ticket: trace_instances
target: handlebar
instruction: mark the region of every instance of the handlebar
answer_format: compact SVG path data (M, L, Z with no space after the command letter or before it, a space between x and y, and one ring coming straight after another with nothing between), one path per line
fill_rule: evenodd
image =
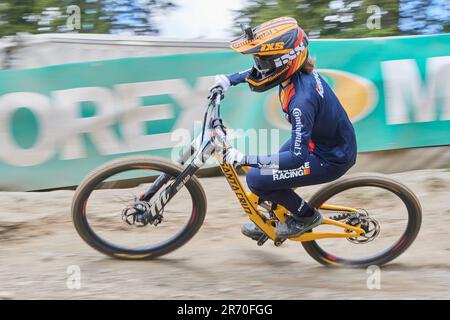
M218 137L222 144L226 141L226 130L220 115L220 102L224 97L223 88L219 86L211 89L210 94L208 97L209 103L207 108L205 112L203 123L203 128L201 138L202 142L207 135L210 140L212 136Z
M218 86L211 89L210 93L211 94L207 97L212 101L218 97L219 95L221 100L222 99L224 98L223 88L219 86Z
M204 163L215 148L216 150L218 146L222 148L230 146L229 142L227 140L226 129L220 116L220 103L224 96L223 89L220 87L216 87L211 90L208 98L209 102L204 115L202 129L201 133L191 144L190 150L186 150L186 152L180 156L179 162L184 164L189 159L193 156L197 161L197 163Z

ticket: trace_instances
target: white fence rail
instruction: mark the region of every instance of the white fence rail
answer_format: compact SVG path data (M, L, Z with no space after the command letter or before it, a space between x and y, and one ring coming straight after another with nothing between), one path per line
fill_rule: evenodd
M0 39L0 69L23 69L68 63L83 62L131 57L141 57L172 54L206 52L218 50L225 50L229 47L225 40L193 40L189 41L149 36L125 36L104 34L42 34L38 35L18 34L17 36Z

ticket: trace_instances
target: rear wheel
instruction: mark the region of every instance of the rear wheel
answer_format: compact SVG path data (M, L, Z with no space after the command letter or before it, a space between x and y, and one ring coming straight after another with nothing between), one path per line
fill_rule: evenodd
M204 220L206 209L206 198L203 190L197 178L193 177L183 186L165 206L160 221L156 219L148 223L149 219L143 219L140 211L135 208L140 197L154 182L162 174L167 174L170 178L148 202L149 207L158 196L182 171L181 167L165 159L145 156L137 156L115 160L104 165L83 180L77 189L72 204L72 215L75 228L84 241L95 249L112 257L126 259L151 259L168 253L183 245L194 236L201 226ZM143 208L147 205L144 201Z
M355 224L361 223L367 231L367 235L349 239L324 239L306 242L302 242L303 248L317 261L328 266L366 267L372 265L383 265L393 260L405 251L415 239L421 226L421 206L415 195L404 185L382 175L368 176L364 175L344 178L328 185L321 189L310 199L309 204L315 208L319 208L324 203L349 207L358 208L358 213L341 212L319 209L325 217L344 222ZM330 226L320 226L320 231L327 231L326 228L337 228Z

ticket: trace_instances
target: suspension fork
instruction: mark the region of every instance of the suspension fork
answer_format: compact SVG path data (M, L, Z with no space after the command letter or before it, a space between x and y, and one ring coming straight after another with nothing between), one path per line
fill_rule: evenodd
M212 143L209 141L203 145L186 168L179 174L171 184L164 189L155 201L153 201L151 206L150 211L153 216L157 215L162 211L164 207L173 197L194 175L212 154L214 152L215 148ZM144 194L143 199L146 194L150 198L166 183L170 180L171 176L167 174L163 174L154 182L158 182L157 186L155 186L156 183ZM186 162L192 155L192 148L190 149L181 158L179 162Z
M141 195L139 200L144 201L149 201L156 193L161 187L169 181L171 177L169 174L163 173L155 180L148 190ZM195 153L196 149L193 142L193 144L191 144L190 148L183 153L177 161L179 164L184 165L185 164L187 160L189 160L194 153Z

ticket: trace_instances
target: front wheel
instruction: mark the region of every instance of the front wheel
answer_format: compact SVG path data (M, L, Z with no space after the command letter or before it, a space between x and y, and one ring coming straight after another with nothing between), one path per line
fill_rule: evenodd
M421 207L418 200L411 190L402 184L383 175L359 175L344 178L327 185L316 193L308 202L313 208L320 208L324 203L332 205L359 209L357 213L319 209L325 217L355 225L359 224L368 230L366 234L357 238L339 239L324 239L315 241L301 242L307 253L317 261L328 266L367 267L371 265L381 266L393 260L405 251L414 241L419 231L421 224ZM323 231L324 226L320 226L317 230Z
M144 156L134 156L111 161L98 169L83 180L76 190L72 205L72 216L75 227L82 239L93 248L105 254L116 258L127 259L151 259L168 253L182 246L195 235L204 221L206 210L206 198L203 190L198 180L194 177L190 178L165 206L163 212L155 219L141 213L150 210L143 210L151 207L152 203L161 193L182 171L181 167L163 158ZM142 194L151 187L155 180L162 174L166 174L168 178L148 202L139 201Z

